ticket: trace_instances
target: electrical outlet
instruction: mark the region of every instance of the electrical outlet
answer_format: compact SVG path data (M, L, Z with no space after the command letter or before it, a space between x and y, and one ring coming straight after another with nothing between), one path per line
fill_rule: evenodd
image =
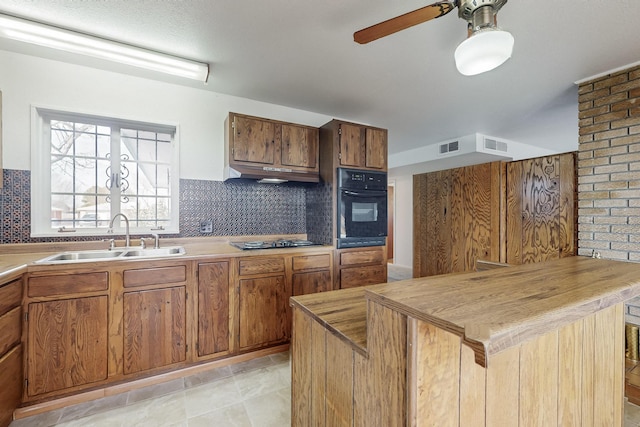
M200 232L203 233L212 233L213 231L212 220L204 220L200 222Z

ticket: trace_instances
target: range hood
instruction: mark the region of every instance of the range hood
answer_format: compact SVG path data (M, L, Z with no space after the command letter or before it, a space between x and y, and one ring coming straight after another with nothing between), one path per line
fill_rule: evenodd
M279 183L291 181L292 182L306 182L315 183L319 182L319 173L302 172L291 169L266 166L240 165L237 164L233 166L226 166L224 170L224 180L240 178L253 179L258 180L263 183Z

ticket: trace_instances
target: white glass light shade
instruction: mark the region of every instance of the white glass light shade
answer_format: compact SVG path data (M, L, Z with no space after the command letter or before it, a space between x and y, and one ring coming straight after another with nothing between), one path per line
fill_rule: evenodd
M487 72L503 64L506 60L510 58L513 50L514 38L509 32L497 29L486 29L475 33L465 40L457 47L454 55L457 69L461 74L469 76Z
M3 37L24 42L84 55L164 73L206 82L209 74L209 66L205 63L201 63L129 45L58 28L51 26L14 17L0 14L0 37Z

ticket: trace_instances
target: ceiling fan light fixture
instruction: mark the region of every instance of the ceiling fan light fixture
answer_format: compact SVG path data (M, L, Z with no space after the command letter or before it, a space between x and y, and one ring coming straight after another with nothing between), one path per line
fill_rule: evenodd
M462 74L468 76L480 74L495 69L511 57L514 44L514 37L508 32L494 27L476 31L459 45L456 49L454 56L457 69Z

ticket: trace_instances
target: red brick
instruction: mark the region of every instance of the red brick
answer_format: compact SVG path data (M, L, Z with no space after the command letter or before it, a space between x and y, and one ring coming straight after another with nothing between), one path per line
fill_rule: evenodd
M636 96L634 96L634 97L611 105L610 107L611 111L629 110L635 107L640 104L639 103L640 99Z
M640 97L640 88L634 88L636 89L631 89L629 92L629 97Z
M628 81L628 73L622 73L624 74L619 74L594 82L593 85L594 90L598 90L604 88L619 85Z
M622 92L614 94L607 96L594 98L594 107L597 107L608 104L614 104L622 101L628 99L627 92Z
M580 119L597 116L600 115L605 114L610 112L610 107L609 105L605 105L597 108L592 108L583 110L579 112L579 119Z
M590 101L582 102L579 103L578 106L579 111L581 111L589 109L593 107L593 102L591 99Z
M580 119L579 122L579 127L581 128L595 124L594 123L594 118L592 117L587 117L589 118Z
M602 123L594 125L579 128L579 135L591 134L593 133L606 131L610 129L609 124L610 123Z
M621 84L612 86L611 89L611 93L624 92L628 92L628 91L633 89L640 88L640 79L635 79Z
M583 84L579 86L578 94L584 94L593 91L593 89L594 87L592 83L587 83L589 84Z
M594 134L594 140L606 140L619 137L628 135L631 133L630 128L626 128L611 130Z
M640 125L640 116L633 116L635 117L631 117L620 120L614 121L611 122L611 129L613 129L625 127L630 127Z
M592 100L594 101L594 107L595 105L595 100L600 99L606 97L610 95L609 89L602 89L597 91L593 91L579 95L579 102L584 102ZM626 100L626 95L625 98ZM604 104L599 104L602 105Z
M633 69L627 70L629 75L629 79L631 80L635 79L640 78L640 67L634 67Z

